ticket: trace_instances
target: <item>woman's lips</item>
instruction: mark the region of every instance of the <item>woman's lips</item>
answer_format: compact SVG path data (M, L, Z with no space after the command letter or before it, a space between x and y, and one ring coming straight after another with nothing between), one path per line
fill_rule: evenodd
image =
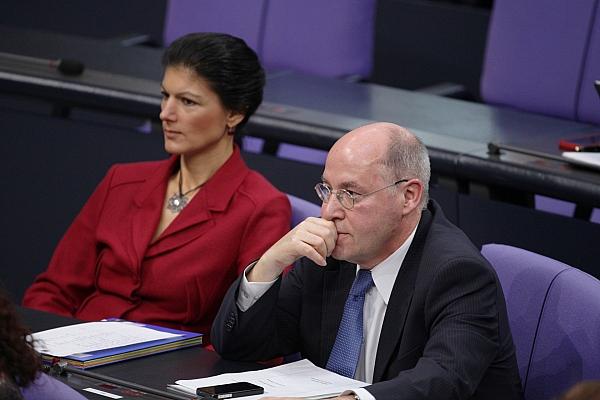
M165 135L169 138L173 138L181 134L181 132L173 130L163 128L163 131Z

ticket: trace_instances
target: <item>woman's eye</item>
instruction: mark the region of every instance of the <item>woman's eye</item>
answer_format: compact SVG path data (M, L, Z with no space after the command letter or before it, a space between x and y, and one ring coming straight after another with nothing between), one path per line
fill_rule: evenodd
M162 98L164 99L168 99L169 95L169 94L163 91L161 91Z
M191 105L195 105L197 103L193 101L185 98L183 98L181 99L182 103L183 104L187 106Z

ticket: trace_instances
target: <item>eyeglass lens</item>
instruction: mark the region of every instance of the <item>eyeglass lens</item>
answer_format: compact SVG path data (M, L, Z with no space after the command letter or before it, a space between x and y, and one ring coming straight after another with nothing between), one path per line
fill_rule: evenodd
M344 189L340 189L334 192L338 200L343 207L347 209L352 209L354 205L354 198L349 192ZM320 183L315 186L315 189L320 199L326 204L329 200L331 196L334 191L330 187L322 183Z

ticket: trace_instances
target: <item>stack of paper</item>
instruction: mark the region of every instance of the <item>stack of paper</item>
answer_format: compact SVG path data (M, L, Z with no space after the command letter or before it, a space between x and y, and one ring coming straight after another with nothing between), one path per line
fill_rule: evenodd
M348 378L318 367L306 359L263 370L223 374L211 377L191 380L178 380L175 385L170 385L168 388L190 394L196 394L196 388L236 382L249 382L264 388L264 394L253 396L244 397L244 400L249 400L272 396L283 397L301 397L313 399L320 399L334 397L346 390L350 390L369 385L367 383Z
M52 363L58 359L63 360L74 367L87 368L172 350L202 344L202 334L171 329L148 324L141 324L124 321L102 321L77 324L48 330L32 334L35 349L42 354L44 361Z

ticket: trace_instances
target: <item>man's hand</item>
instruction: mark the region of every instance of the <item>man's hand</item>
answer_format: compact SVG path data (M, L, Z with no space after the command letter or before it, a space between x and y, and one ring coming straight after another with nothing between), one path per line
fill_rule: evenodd
M288 266L292 264L298 259L302 257L307 257L319 265L326 266L326 257L332 254L337 238L337 231L334 223L320 218L309 217L298 225L292 230L267 250L248 274L247 279L251 282L268 282L277 278L283 271Z

